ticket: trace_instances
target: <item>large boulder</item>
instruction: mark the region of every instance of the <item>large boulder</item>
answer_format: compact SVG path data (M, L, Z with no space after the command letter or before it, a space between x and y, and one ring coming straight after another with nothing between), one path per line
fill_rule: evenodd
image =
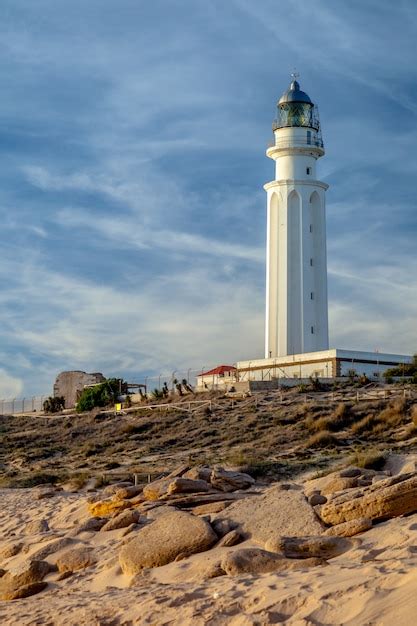
M119 556L119 561L124 574L133 575L145 568L157 567L173 561L179 556L184 557L209 549L216 541L218 537L206 521L188 513L180 511L174 511L159 517L149 525L142 528L137 532L135 538L122 547Z
M210 478L211 485L216 489L226 492L242 489L246 489L255 483L255 480L247 474L239 472L226 470L220 467L215 467L212 472Z
M6 595L11 592L15 591L21 587L42 581L50 571L51 567L46 561L40 561L27 559L8 569L5 575L0 578L0 596Z
M336 495L320 508L320 516L327 524L334 525L339 524L360 518L368 518L372 520L383 520L417 511L417 472L395 476L378 482L368 487L353 489L341 494Z
M4 587L0 586L0 600L7 601L25 598L36 594L40 592L46 588L48 584L46 581L40 581L21 586L17 588L9 587Z
M232 504L224 511L216 514L215 530L221 521L227 521L228 530L238 528L245 537L250 537L254 540L263 544L270 539L279 535L292 536L321 535L324 529L314 510L298 487L294 485L289 489L283 489L278 485L267 490L264 494L242 499Z
M152 501L156 501L162 496L166 494L169 486L172 481L172 478L163 478L152 482L146 485L143 489L143 495L146 500Z
M67 551L60 556L57 560L56 563L59 572L64 572L81 570L93 565L96 561L94 554L94 550L90 547L84 546L80 546Z

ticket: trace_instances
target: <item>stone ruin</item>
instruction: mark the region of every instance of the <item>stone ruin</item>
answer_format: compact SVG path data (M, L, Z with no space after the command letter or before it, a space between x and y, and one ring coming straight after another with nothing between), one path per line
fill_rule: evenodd
M92 385L103 382L107 379L100 373L87 373L83 371L64 371L58 375L55 381L53 389L54 397L63 396L65 400L65 408L71 408L75 406L78 400L79 395L85 386Z

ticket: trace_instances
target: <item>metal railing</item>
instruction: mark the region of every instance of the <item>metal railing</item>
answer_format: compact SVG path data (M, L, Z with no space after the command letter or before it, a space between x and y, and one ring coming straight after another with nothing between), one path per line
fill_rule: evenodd
M35 396L22 398L0 399L0 416L39 412L43 410L43 402L48 398L47 394L42 396Z
M322 149L324 148L323 140L319 138L312 138L310 139L306 138L302 138L292 137L268 142L268 147L288 148L289 147L318 147Z

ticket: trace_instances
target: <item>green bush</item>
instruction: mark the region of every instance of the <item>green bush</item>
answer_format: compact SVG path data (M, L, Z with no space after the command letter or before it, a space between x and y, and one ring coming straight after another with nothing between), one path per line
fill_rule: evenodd
M82 392L76 406L76 412L82 412L89 411L96 407L103 407L112 404L114 404L117 399L121 385L120 380L114 378L112 379L108 379L104 382L91 387L85 388Z
M56 413L62 411L65 407L65 399L62 395L57 397L50 397L43 402L43 408L44 412L49 413Z

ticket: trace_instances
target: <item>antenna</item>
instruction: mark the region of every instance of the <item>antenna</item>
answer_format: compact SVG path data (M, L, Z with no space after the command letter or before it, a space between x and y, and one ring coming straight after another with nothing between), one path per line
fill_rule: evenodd
M295 67L292 73L291 72L291 76L295 81L298 77L299 78L300 75L296 68Z

